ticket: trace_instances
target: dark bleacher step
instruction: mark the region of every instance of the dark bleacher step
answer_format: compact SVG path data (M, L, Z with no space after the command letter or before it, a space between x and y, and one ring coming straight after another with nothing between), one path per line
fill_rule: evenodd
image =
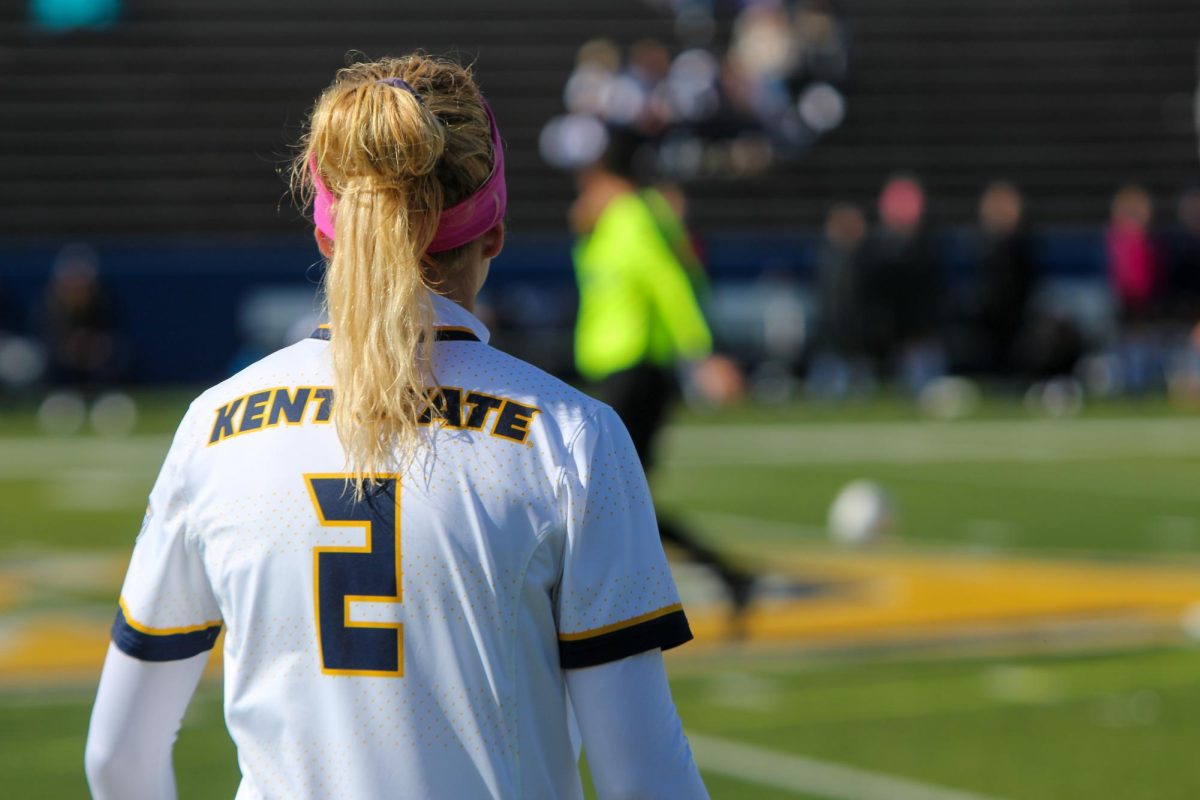
M671 20L639 0L528 0L500 6L492 0L457 0L422 6L375 0L332 5L325 0L295 0L285 6L263 0L127 0L125 21L109 30L52 37L34 31L13 3L0 10L0 235L274 234L304 226L288 203L280 175L314 96L355 47L373 56L422 47L478 59L477 73L500 118L508 147L512 225L517 229L562 228L572 181L542 164L535 149L542 124L562 109L561 92L580 42L601 34L627 45L644 36L671 37ZM1072 222L1102 219L1113 187L1126 180L1146 181L1165 201L1197 175L1196 145L1190 115L1200 28L1200 6L1192 0L841 0L852 50L846 122L798 162L782 164L756 180L702 180L690 186L694 222L703 228L724 225L773 227L817 224L834 196L870 204L884 178L896 168L914 169L928 182L934 211L947 222L971 219L979 187L1000 174L1016 180L1029 192L1032 209L1049 221Z

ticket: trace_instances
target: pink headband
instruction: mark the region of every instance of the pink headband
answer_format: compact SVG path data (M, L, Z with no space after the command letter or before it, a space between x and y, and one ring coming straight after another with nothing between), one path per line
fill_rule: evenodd
M487 101L481 101L489 121L494 157L493 171L482 185L467 199L441 212L436 235L426 251L432 253L450 250L472 241L503 220L507 201L503 147L495 117ZM314 156L308 163L316 192L314 203L314 221L317 228L332 240L335 234L332 206L336 199L320 178Z

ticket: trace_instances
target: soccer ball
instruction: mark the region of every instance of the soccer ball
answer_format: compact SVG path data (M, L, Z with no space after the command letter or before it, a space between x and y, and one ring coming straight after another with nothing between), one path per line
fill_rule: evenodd
M896 510L889 494L881 485L869 480L855 480L843 487L831 505L828 517L829 532L834 541L843 546L854 547L864 546L895 530L897 522Z

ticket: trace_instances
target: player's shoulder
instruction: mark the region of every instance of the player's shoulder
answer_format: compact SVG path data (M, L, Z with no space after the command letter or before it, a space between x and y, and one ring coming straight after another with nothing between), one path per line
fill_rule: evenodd
M611 267L623 265L631 270L640 268L645 258L645 248L656 247L662 240L661 230L652 212L640 195L631 191L615 199L606 206L599 218L592 233L585 241L577 255L585 261L594 260Z
M495 348L487 347L487 367L481 374L491 379L484 382L496 391L514 399L523 404L537 409L542 417L542 423L558 441L568 445L583 424L605 424L616 415L608 406L561 379L530 363Z
M597 222L597 227L613 233L622 232L626 233L635 232L643 233L657 229L654 215L643 196L636 192L629 192L615 198L604 210Z

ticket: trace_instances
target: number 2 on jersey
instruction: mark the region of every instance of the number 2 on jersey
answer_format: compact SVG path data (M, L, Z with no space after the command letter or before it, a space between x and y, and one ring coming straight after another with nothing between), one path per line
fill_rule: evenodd
M383 677L403 677L403 623L387 621L351 621L351 603L399 604L402 600L400 512L400 478L394 475L382 476L357 500L345 474L305 475L306 484L322 526L357 528L365 530L365 546L313 547L314 600L319 654L324 675Z

